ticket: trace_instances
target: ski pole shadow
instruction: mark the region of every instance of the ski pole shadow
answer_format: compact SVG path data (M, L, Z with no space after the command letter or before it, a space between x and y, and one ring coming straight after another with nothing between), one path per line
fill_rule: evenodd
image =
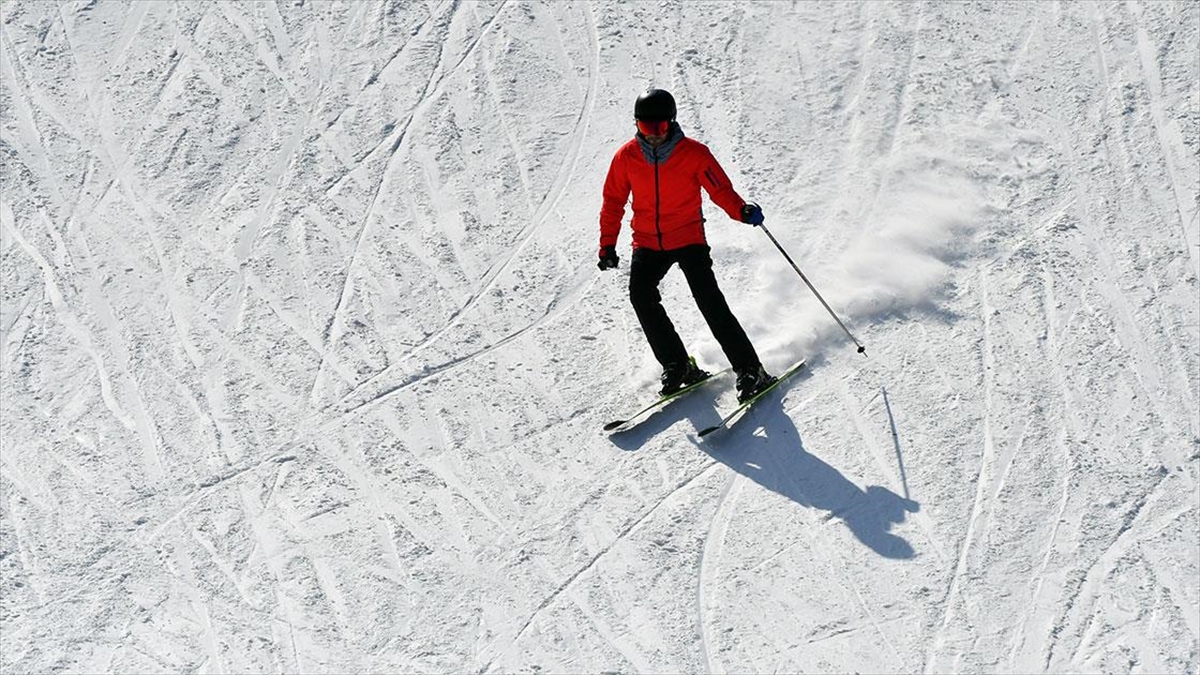
M910 559L916 555L910 542L891 532L892 525L905 521L908 513L919 512L919 503L876 484L862 490L835 468L808 450L794 424L782 406L782 397L776 395L759 403L752 413L754 417L710 440L697 443L698 447L711 457L761 486L802 506L825 511L823 521L838 519L865 545L881 556L896 559ZM762 427L764 434L751 434L754 425Z
M889 425L899 469L901 482L905 499L910 497L906 471L904 464L903 455L895 420L890 401L887 392L886 387L881 387L881 391L882 397L889 423Z

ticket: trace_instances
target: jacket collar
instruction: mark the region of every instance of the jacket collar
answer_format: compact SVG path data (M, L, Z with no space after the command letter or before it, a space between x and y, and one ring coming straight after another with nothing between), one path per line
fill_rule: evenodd
M678 143L685 137L680 125L672 120L667 140L657 148L652 148L639 131L636 135L640 147L647 162L651 164L657 163L661 164L667 160Z

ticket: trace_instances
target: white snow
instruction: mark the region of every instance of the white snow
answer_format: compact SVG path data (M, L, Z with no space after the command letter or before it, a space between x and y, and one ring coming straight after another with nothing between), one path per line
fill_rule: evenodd
M0 10L0 377L0 672L1200 672L1200 2L624 2L113 2L6 0ZM600 427L653 399L658 371L627 301L628 231L616 273L595 270L601 183L613 151L632 134L632 100L652 83L675 93L684 131L710 145L743 196L763 204L768 226L868 350L862 357L763 234L706 205L709 236L724 292L772 371L807 355L810 367L727 432L696 440L734 401L729 378L610 438ZM727 365L677 272L662 287L672 318L704 366Z

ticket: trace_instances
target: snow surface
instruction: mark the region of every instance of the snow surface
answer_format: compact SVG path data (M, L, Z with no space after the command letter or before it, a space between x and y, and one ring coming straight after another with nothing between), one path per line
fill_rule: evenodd
M1199 672L1200 634L1200 2L851 3L609 2L4 2L2 7L0 483L0 669L5 672L688 671L739 672ZM658 372L626 300L628 232L618 272L595 270L601 183L613 150L632 134L632 99L651 83L675 92L684 131L710 145L744 196L762 203L770 228L869 350L862 358L763 235L707 206L709 235L725 293L772 371L806 355L812 367L729 431L696 440L733 402L728 379L611 438L599 428L653 398ZM663 285L672 316L702 365L726 365L676 272Z

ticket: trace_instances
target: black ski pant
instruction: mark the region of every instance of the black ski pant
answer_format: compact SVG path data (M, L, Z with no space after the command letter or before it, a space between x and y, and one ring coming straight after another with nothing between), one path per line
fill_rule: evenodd
M759 359L743 328L731 311L713 273L710 246L698 244L667 251L638 248L633 251L630 272L630 300L655 357L665 369L669 364L687 361L688 354L684 345L662 305L659 285L672 265L677 263L684 274L691 292L706 322L735 370L750 369L760 366Z

